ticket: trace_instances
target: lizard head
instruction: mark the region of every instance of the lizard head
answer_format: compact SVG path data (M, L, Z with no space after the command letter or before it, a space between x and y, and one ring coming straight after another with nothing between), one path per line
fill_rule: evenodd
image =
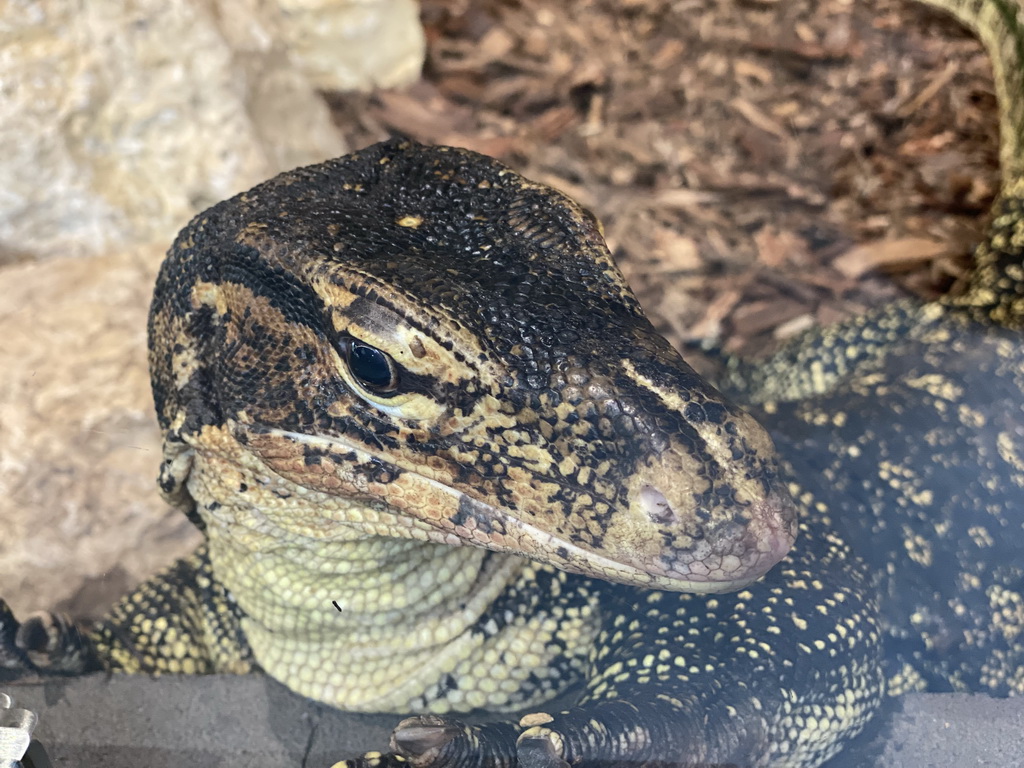
M161 484L167 497L200 520L232 510L234 523L277 530L283 540L402 536L515 553L570 571L634 585L707 592L738 588L759 577L784 556L796 536L796 510L778 475L773 445L765 430L698 376L653 328L613 262L594 218L562 194L469 151L390 141L340 159L281 175L200 215L181 233L161 270L149 321L154 395L166 442Z

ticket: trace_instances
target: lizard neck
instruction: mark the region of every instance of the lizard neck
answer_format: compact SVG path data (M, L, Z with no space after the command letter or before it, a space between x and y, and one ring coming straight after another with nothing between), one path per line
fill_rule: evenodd
M246 615L242 625L258 664L273 677L287 681L299 693L343 709L359 711L447 711L444 677L488 638L479 628L492 604L519 576L527 563L523 559L478 549L372 536L351 541L316 542L267 542L265 547L241 546L237 533L211 526L208 530L211 564Z
M599 595L583 580L516 556L431 541L434 530L379 502L317 492L284 483L237 443L211 432L207 436L214 449L194 452L187 488L205 525L212 571L244 612L241 625L258 666L300 694L345 710L406 713L521 709L546 701L580 678L599 626ZM536 606L528 617L521 614L524 605Z

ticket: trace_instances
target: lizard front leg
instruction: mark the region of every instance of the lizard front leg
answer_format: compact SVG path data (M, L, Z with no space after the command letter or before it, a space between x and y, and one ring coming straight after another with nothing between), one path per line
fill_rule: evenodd
M137 590L120 601L106 617L88 630L60 613L39 613L19 623L4 601L0 601L0 674L10 677L29 675L83 674L94 671L109 670L137 673L249 673L255 665L240 623L241 612L224 587L214 580L205 548L199 550L143 583Z

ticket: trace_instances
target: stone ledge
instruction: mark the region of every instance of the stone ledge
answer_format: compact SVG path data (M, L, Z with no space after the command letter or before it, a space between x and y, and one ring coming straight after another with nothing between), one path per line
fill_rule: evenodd
M97 675L84 678L0 685L22 707L32 709L40 716L35 736L43 743L55 768L172 768L184 764L218 766L327 768L339 759L386 746L388 734L399 718L393 715L356 715L335 711L292 694L276 682L263 676L147 677ZM1024 765L1024 698L1003 700L962 694L915 694L893 701L845 755L829 764L829 768L941 768L966 765L1000 767Z

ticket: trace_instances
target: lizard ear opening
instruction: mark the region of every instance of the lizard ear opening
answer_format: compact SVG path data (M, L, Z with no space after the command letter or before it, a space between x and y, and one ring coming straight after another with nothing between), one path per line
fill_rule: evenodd
M183 512L200 531L205 531L206 526L197 509L196 504L186 484L193 468L195 453L193 448L182 438L181 430L187 416L182 410L164 434L162 449L163 453L158 482L163 498L172 506Z

